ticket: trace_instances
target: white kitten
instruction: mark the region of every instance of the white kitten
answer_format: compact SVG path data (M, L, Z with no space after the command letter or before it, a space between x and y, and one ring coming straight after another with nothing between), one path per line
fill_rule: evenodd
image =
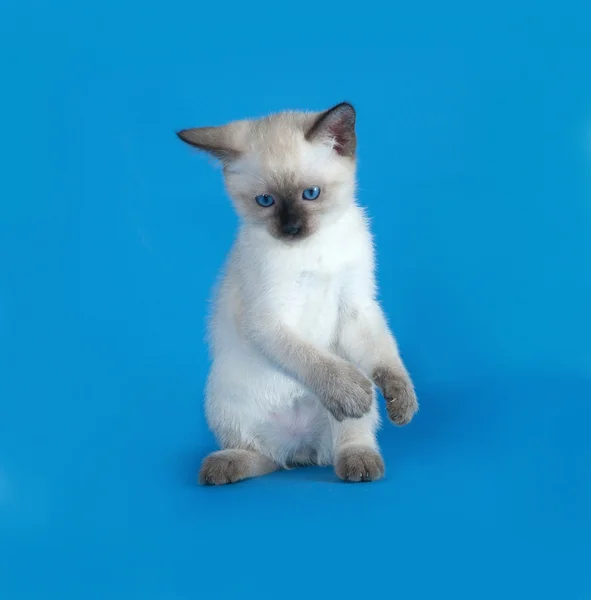
M372 240L364 213L355 201L355 110L346 102L321 113L285 112L259 120L234 122L224 126L181 130L180 139L219 158L223 163L226 186L242 222L220 286L209 330L213 362L207 385L206 417L222 448L204 459L199 480L206 484L225 484L290 466L334 464L338 477L348 481L371 481L384 476L384 466L375 436L379 421L373 383L382 390L391 420L399 425L408 424L418 407L413 387L376 298Z

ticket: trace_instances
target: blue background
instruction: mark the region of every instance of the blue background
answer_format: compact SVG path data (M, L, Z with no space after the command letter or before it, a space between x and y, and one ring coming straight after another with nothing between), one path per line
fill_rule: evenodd
M36 599L181 600L203 597L522 598L591 599L591 272L591 7L586 2L419 2L403 5L301 2L297 4L104 1L94 3L3 0L0 6L0 525L0 597L4 600ZM174 130L292 108L322 109L347 98L358 108L360 198L373 218L383 303L417 385L422 409L412 425L399 431L386 424L381 434L388 479L373 485L338 484L331 469L302 469L215 489L198 488L195 477L201 457L215 447L202 416L201 399L208 361L203 339L207 299L235 230L235 219L217 171L176 139Z

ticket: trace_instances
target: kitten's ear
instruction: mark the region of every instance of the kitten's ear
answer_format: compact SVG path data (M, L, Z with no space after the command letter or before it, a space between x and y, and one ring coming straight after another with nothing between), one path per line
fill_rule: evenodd
M234 125L232 124L216 127L204 127L187 129L177 132L178 137L186 143L210 154L225 164L239 157L241 151L240 150Z
M306 133L306 139L309 141L322 140L332 140L334 143L334 148L337 153L343 156L354 157L356 149L356 142L355 125L356 115L354 107L350 103L343 102L320 114Z

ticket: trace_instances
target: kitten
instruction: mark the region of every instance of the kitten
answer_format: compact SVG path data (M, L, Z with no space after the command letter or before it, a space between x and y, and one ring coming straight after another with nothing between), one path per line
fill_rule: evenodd
M207 420L222 449L204 458L199 477L202 484L224 484L298 465L334 465L337 476L346 481L373 481L384 476L384 466L375 436L379 421L374 384L381 389L391 421L401 426L409 422L418 408L414 388L376 298L372 239L363 210L356 204L355 109L346 102L320 113L284 112L257 120L235 121L224 126L189 129L177 133L182 140L217 157L223 165L225 185L242 222L218 291L210 326L210 342L213 361L207 384L205 407Z

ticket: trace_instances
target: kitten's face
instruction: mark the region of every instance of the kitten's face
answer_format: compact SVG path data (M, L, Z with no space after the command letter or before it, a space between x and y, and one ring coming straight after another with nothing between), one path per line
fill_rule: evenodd
M212 153L223 161L226 188L241 218L251 226L265 228L273 238L293 242L309 237L324 224L336 219L353 201L355 185L355 111L349 104L342 104L322 113L282 113L254 121L240 121L221 127L186 130L178 134L182 140Z

